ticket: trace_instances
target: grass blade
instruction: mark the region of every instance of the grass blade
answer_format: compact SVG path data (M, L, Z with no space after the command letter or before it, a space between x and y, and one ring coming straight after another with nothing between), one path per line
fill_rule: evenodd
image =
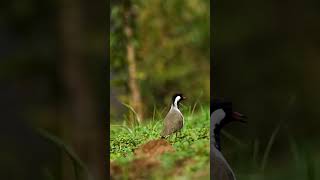
M240 141L241 140L237 138L231 134L223 130L221 131L224 136L232 141L242 148L246 146L246 144Z
M137 113L133 108L133 107L128 104L124 103L122 103L122 104L132 111L134 113L135 117L135 118L137 121L140 126L141 120L138 115Z
M276 135L277 135L281 127L281 123L279 123L279 124L274 130L272 133L272 134L269 140L265 151L263 157L261 165L261 171L264 172L267 162L270 152L271 149L274 143Z
M80 179L80 175L78 170L79 166L87 175L89 177L87 178L92 180L92 179L87 167L86 166L76 154L71 148L57 137L41 129L36 129L35 131L42 137L50 142L51 142L68 155L68 156L71 160L74 167L75 175L76 179L78 180Z
M256 167L258 163L258 159L259 147L259 140L257 138L254 140L253 151L253 158L254 166Z

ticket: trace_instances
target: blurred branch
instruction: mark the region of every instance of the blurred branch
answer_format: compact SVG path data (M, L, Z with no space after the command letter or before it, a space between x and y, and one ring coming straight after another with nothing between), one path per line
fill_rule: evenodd
M137 111L136 116L139 116L139 120L143 119L143 109L140 90L137 78L136 56L135 48L133 42L133 29L131 25L133 21L133 17L131 4L132 3L128 2L125 8L124 16L125 20L124 27L124 32L127 39L127 44L126 46L127 52L128 71L129 75L129 86L131 93L131 103L133 107Z
M76 0L60 0L61 6L62 6L59 13L60 17L59 21L60 25L60 41L61 59L59 62L60 70L59 74L62 82L62 92L65 96L63 98L60 120L61 137L72 146L74 150L87 165L95 179L100 180L105 179L106 172L105 161L103 157L105 157L105 151L104 146L100 143L104 141L104 133L98 116L99 108L97 104L97 99L95 91L95 87L93 81L93 75L89 73L92 67L91 61L97 61L94 59L88 59L87 48L83 45L87 43L85 37L87 34L85 24L87 23L85 7L84 4ZM62 161L63 179L70 179L70 171L68 163L63 156Z

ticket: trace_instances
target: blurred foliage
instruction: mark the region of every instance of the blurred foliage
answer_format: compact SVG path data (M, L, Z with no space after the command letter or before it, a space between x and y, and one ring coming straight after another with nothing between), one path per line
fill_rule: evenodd
M168 104L173 93L178 92L184 93L194 103L197 99L203 102L209 102L210 90L210 26L209 22L210 18L210 13L209 9L210 1L200 0L183 0L165 1L161 0L147 1L137 1L132 1L134 16L134 43L136 47L138 78L141 89L142 99L145 106L145 112L149 118L152 113L154 106ZM126 40L123 31L123 3L114 3L111 9L111 25L110 42L111 66L112 80L112 89L122 93L117 95L120 101L127 102L129 95L127 81L128 77L126 59Z
M318 104L320 103L320 77L318 73L320 68L319 37L318 33L320 28L318 21L320 17L320 12L316 10L319 5L318 1L291 2L269 1L254 1L250 0L240 1L227 0L215 2L213 22L214 26L214 55L212 71L214 75L211 79L212 83L212 96L232 99L235 110L245 113L249 118L247 127L235 124L229 126L224 129L236 137L242 139L241 142L249 146L240 146L223 136L223 152L239 177L238 179L319 179L320 165L310 166L314 169L310 178L306 175L309 165L302 160L297 162L295 157L304 158L305 152L296 153L306 146L310 147L312 157L318 159L320 150L319 137L320 113ZM264 173L260 173L260 164L267 149L269 153ZM280 129L274 139L272 147L267 148L274 130L280 125ZM293 148L287 136L292 136L297 147ZM257 166L251 165L255 163L259 162ZM248 162L249 157L252 161Z
M62 150L35 132L33 128L42 129L59 138L68 145L90 170L96 179L106 179L101 173L105 172L104 163L96 164L103 161L104 148L101 144L103 138L101 134L105 133L104 126L99 124L105 124L99 112L105 109L107 88L105 88L106 76L104 68L106 64L106 25L105 2L96 3L81 1L41 1L35 0L25 1L13 0L11 1L2 1L0 15L0 103L2 126L0 140L1 145L0 159L1 179L74 179L74 172L66 170L74 168ZM65 42L73 42L77 45L82 47L80 52L68 53L65 46L74 46ZM76 27L70 34L64 37L63 32L71 26ZM74 74L74 80L68 81L67 73ZM85 132L79 128L80 123L87 122L85 126ZM87 111L92 108L95 115L85 115ZM76 85L71 88L67 87L75 81ZM73 63L67 63L67 59L73 59ZM78 108L88 104L89 108ZM87 119L80 122L80 118ZM91 158L98 155L100 158ZM80 88L78 84L83 84ZM82 100L87 99L86 103ZM89 145L85 143L93 143Z

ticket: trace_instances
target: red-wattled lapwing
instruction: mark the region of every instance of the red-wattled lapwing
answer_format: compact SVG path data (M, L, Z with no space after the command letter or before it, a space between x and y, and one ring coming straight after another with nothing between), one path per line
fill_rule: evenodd
M172 100L171 107L169 111L164 120L164 127L161 133L161 137L164 138L174 133L176 133L180 131L184 124L184 117L180 111L178 106L180 101L185 99L185 98L182 94L178 93L178 94L173 95Z
M210 162L211 180L236 180L235 175L233 171L221 152L220 139L220 132L223 127L228 124L232 122L245 122L246 117L240 113L232 111L232 103L220 100L212 100L210 109L211 113L211 122L210 149L211 149L210 156Z

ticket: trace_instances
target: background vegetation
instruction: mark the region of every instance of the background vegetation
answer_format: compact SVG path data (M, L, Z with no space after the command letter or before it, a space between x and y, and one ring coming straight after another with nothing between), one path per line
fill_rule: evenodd
M112 1L111 27L105 26L108 24L106 5L109 1L96 2L71 0L51 1L39 1L35 0L23 1L12 0L2 2L0 30L0 79L1 137L0 167L2 179L75 179L73 163L81 160L96 179L105 179L106 171L106 152L104 143L107 132L105 113L107 101L106 74L107 64L111 63L111 120L122 125L122 121L130 120L129 111L121 102L131 105L131 95L127 57L127 45L130 41L135 52L136 78L140 94L145 124L152 118L154 110L163 116L170 101L170 95L176 91L184 92L189 99L184 106L193 106L198 99L204 107L209 102L209 55L213 55L212 63L214 68L210 69L215 74L210 79L212 83L212 95L216 97L227 97L233 101L235 109L246 114L249 118L249 124L245 126L235 124L227 127L222 138L223 152L240 179L319 179L319 110L318 105L320 101L319 65L319 2L310 0L304 1L236 1L228 0L211 2L213 14L209 19L209 2L203 0L171 1L157 0L151 1L133 0L130 8L130 23L125 27L131 27L133 33L130 37L124 33L123 1ZM106 45L110 41L111 61L106 61ZM210 36L215 38L210 51L208 44ZM79 168L82 179L86 177L84 172ZM105 35L108 30L111 31L109 40ZM39 134L34 128L46 131ZM119 130L119 135L123 135L125 130ZM194 115L202 112L197 108ZM214 33L209 34L209 27Z
M240 180L257 179L320 179L319 150L319 127L320 111L318 105L320 101L319 51L318 34L320 26L318 22L320 15L318 10L319 2L309 0L304 2L292 1L288 2L272 1L253 1L249 0L241 1L225 0L227 1L216 1L213 9L214 15L211 19L213 24L213 62L214 69L210 69L215 75L211 77L212 87L212 95L216 97L224 97L232 100L236 110L245 113L249 118L249 124L245 126L235 124L227 127L225 131L233 135L240 141L235 141L223 136L223 152L233 167Z
M0 157L0 169L1 179L18 180L22 179L29 180L41 179L46 180L82 180L86 179L105 180L107 174L106 163L106 145L104 144L107 133L106 118L106 107L108 103L107 92L107 49L106 26L107 22L106 1L100 2L71 0L45 1L31 0L27 1L13 0L1 2L0 23L0 105L1 120L0 141L1 146ZM88 169L92 175L88 178Z
M209 102L210 78L209 74L210 70L210 21L209 1L199 0L194 1L192 0L184 1L180 0L168 1L155 0L155 1L111 1L111 23L110 42L111 64L110 70L111 74L111 96L117 97L117 99L111 99L111 120L123 119L122 115L125 107L118 103L123 103L130 104L137 112L141 116L150 117L153 113L154 108L162 108L169 105L172 94L176 92L182 92L189 98L188 103L192 104L197 100L204 104ZM131 46L134 50L134 64L128 60L128 53ZM132 36L128 37L125 31L129 29L132 31ZM134 67L135 71L129 71ZM135 98L137 96L141 98Z
M125 1L111 1L111 20L110 45L111 65L110 69L111 77L110 107L111 113L110 151L111 177L117 179L136 179L141 174L144 179L202 178L209 179L209 117L210 83L210 1L198 0L181 0L167 1L159 0L149 1L137 0ZM176 138L170 138L168 148L174 151L165 153L156 158L155 162L137 157L136 151L142 149L144 145L160 139L160 132L163 126L163 120L170 107L172 95L178 92L183 93L187 98L182 109L186 119L181 137ZM138 170L144 168L144 173ZM157 150L164 147L159 146ZM153 165L156 169L152 170Z

